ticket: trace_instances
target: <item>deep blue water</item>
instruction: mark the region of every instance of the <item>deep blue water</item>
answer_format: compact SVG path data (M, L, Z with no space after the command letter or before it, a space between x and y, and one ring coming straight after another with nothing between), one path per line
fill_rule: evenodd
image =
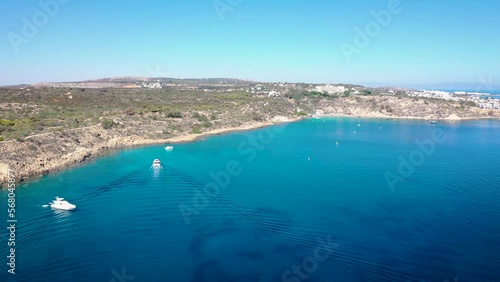
M78 167L21 184L17 190L16 275L7 274L7 229L2 227L0 247L0 281L219 281L500 281L500 122L484 120L432 125L423 121L333 119L314 119L252 131L212 137L194 143L177 145L171 153L158 146L115 151ZM78 207L74 212L62 212L40 207L56 196L63 196ZM1 218L7 227L7 190L0 192ZM164 169L156 174L148 168L155 157L164 162ZM215 185L211 172L220 178ZM426 144L424 153L417 142ZM393 183L392 188L386 178L389 174ZM408 161L412 167L399 167Z

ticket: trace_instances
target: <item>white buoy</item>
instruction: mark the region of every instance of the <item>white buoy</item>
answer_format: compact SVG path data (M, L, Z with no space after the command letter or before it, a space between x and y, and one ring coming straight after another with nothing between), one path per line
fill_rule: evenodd
M308 161L310 161L310 158L308 156Z
M356 131L354 131L354 134L356 134Z
M338 140L336 143L337 147L339 144Z

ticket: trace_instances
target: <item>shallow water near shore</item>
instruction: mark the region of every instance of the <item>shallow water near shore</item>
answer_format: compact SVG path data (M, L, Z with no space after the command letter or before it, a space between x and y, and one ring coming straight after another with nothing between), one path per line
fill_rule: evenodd
M0 216L5 225L0 235L0 281L332 281L456 281L500 281L500 173L500 121L487 120L432 124L423 121L329 118L307 120L250 131L210 137L198 142L175 145L174 151L166 151L163 146L152 146L115 151L78 167L20 184L16 191L16 275L8 274L7 189L0 192ZM78 207L70 212L42 208L56 196L62 196ZM164 169L157 173L149 169L154 158L162 159Z

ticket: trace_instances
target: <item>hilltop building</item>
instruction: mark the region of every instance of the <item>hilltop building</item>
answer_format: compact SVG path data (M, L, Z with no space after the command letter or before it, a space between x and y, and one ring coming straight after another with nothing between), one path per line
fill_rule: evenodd
M324 85L317 86L315 87L315 91L320 92L326 92L330 94L338 94L343 93L348 89L344 86L336 86L329 84L322 86Z

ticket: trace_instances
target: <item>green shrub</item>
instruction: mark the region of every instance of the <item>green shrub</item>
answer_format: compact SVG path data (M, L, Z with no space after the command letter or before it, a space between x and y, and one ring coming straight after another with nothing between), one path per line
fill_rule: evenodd
M172 111L168 113L167 116L167 117L172 118L182 118L182 113L179 111Z
M4 141L5 140L4 137L0 136L0 142Z
M204 121L202 125L204 126L202 127L208 128L212 126L212 123L210 121L206 120L207 121Z
M208 118L204 115L197 112L193 113L192 117L196 119L201 122L209 121L208 120Z
M14 126L15 124L15 122L14 121L2 119L1 121L0 119L0 125L7 126Z
M261 122L265 120L265 118L261 115L254 113L252 116L252 120L259 122Z
M154 113L162 112L164 111L162 107L155 107L151 109L151 112Z
M116 125L114 121L110 119L106 118L104 119L102 119L101 124L104 129L110 129L114 126Z
M192 128L192 133L195 134L201 134L202 132L200 127L198 126L196 126Z
M468 101L464 104L470 107L477 107L477 104L475 102L471 101Z

